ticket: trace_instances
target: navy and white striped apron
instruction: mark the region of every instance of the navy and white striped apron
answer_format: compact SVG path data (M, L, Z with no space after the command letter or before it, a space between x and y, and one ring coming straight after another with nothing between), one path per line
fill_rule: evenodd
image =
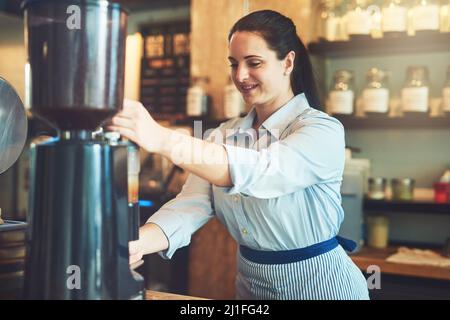
M236 282L236 299L285 300L340 300L369 299L367 284L363 275L344 250L352 251L356 245L351 243L352 241L338 237L304 248L284 251L258 251L240 245L238 252L238 272Z

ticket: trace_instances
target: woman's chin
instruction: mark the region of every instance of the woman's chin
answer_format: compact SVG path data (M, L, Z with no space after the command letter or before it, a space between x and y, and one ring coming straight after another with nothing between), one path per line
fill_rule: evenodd
M243 95L243 98L246 105L253 105L255 104L257 100L255 96L249 95Z

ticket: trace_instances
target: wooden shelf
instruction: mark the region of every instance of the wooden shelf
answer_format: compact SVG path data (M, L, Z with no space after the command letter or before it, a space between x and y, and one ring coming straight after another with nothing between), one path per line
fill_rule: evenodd
M425 129L450 129L450 116L427 118L405 118L401 117L395 118L387 118L353 117L334 115L333 116L343 124L345 129L416 129L420 128Z
M332 42L322 41L310 43L308 47L311 54L323 57L348 57L378 55L399 54L411 54L427 52L441 52L450 50L450 33L431 33L429 34L422 34L414 36L405 36L388 38L374 39L360 39L348 41L340 41Z
M377 249L365 247L361 249L361 251L350 256L354 262L362 271L366 271L369 266L375 265L379 267L382 273L384 273L402 276L408 276L424 278L450 281L450 268L427 265L404 264L402 263L387 262L386 259L397 251L398 247L390 247L383 249Z
M205 298L203 298L190 296L175 294L163 292L153 291L147 290L145 293L145 300L209 300Z
M363 210L370 214L370 212L403 213L416 213L439 214L450 214L450 203L439 203L423 201L404 201L382 200L375 200L364 198Z

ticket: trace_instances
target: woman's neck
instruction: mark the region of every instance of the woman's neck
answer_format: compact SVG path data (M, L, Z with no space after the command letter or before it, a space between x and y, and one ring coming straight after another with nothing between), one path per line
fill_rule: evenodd
M278 97L272 101L262 105L255 106L256 115L253 121L253 129L257 129L274 113L283 106L295 96L290 88L289 92L282 96Z

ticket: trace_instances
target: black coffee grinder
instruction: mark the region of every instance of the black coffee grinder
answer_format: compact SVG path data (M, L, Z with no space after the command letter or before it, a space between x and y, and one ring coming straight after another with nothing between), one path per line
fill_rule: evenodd
M122 141L113 134L109 137L96 129L106 120L122 108L124 93L124 71L127 13L119 4L106 1L80 0L30 0L23 3L25 22L25 39L28 52L28 95L33 115L48 122L58 129L58 137L33 145L31 151L29 206L24 296L29 299L143 299L144 279L130 268L129 263L128 242L138 238L139 217L137 197L128 193L136 188L129 183L130 160L136 161L137 148L131 143Z

